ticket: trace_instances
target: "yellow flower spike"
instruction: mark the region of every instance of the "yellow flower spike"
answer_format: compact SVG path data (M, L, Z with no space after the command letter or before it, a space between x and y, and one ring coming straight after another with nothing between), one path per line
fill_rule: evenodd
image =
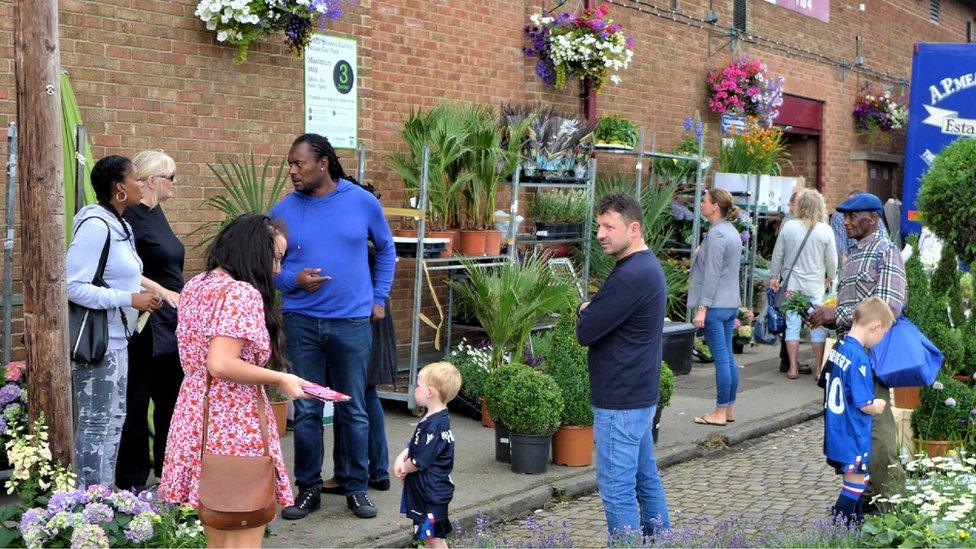
M969 532L965 530L960 529L959 531L958 529L958 536L961 540L965 540L969 538L970 536Z

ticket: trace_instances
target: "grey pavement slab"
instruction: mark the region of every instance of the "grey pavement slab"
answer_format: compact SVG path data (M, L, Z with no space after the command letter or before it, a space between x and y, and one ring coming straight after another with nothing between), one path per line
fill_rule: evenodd
M690 374L677 377L675 394L671 406L664 410L660 437L656 451L661 467L698 457L710 446L733 444L809 419L819 412L821 394L810 375L791 381L778 371L778 345L746 348L745 354L735 356L742 367L736 423L722 428L694 425L691 419L714 407L714 367L709 364L695 364ZM453 414L452 425L457 442L453 477L456 487L450 515L460 523L471 524L477 513L485 513L495 520L518 517L566 497L575 497L592 491L596 485L592 467L574 468L551 465L543 475L522 475L513 473L507 464L494 462L494 433L471 419ZM400 487L396 480L390 491L369 493L380 512L374 519L357 519L346 507L344 497L322 494L322 509L299 521L276 520L265 545L275 547L365 546L405 546L410 536L410 523L399 513ZM400 402L386 405L386 421L391 460L403 448L417 421ZM287 467L292 468L294 447L293 434L289 433L282 441ZM331 426L325 432L327 458L322 477L331 477ZM809 346L804 346L801 357L809 357Z

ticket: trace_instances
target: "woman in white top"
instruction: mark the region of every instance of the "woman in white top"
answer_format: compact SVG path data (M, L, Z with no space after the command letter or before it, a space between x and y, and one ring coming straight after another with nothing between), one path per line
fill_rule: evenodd
M796 196L795 217L784 223L778 236L772 256L770 286L775 292L780 289L781 281L786 281L786 291L800 292L810 297L813 304L821 304L837 270L837 253L834 234L827 222L826 206L822 195L814 190L803 190ZM786 312L787 327L785 337L790 364L787 376L791 379L797 379L800 373L813 374L813 370L808 367L800 371L797 360L802 319L796 312ZM810 338L814 353L817 380L824 352L826 333L824 328L810 329Z

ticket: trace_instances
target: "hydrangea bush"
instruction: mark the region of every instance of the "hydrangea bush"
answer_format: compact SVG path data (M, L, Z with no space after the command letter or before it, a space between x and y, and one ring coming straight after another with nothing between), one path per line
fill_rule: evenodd
M194 14L205 23L208 30L215 31L218 42L225 42L237 48L235 62L242 63L246 60L251 43L262 37L284 32L286 45L297 55L301 55L309 42L315 26L323 29L330 22L335 23L343 14L343 0L200 0Z
M585 10L581 13L565 12L553 17L545 13L536 13L530 17L531 24L525 27L531 45L524 50L529 57L537 57L536 72L547 86L562 90L570 76L588 79L597 92L608 80L615 84L621 83L618 72L627 68L633 57L633 38L624 34L621 26L608 17L609 9L605 4L594 8Z
M708 75L707 84L710 110L719 114L755 117L766 125L770 125L778 113L778 108L783 104L783 92L784 78L780 76L774 78L769 76L767 67L757 59L741 58L729 62L726 66L713 71Z
M5 383L0 389L0 444L4 444L11 439L11 425L19 421L25 420L27 413L27 400L26 379L24 373L26 365L21 361L7 363L2 374Z

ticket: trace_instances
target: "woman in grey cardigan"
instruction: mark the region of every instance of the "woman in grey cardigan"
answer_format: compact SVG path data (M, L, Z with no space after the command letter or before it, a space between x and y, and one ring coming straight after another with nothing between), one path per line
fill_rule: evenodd
M704 329L705 339L712 353L716 370L717 399L715 411L693 419L696 424L723 426L735 420L734 407L738 384L738 373L732 350L734 324L740 304L739 274L743 244L739 233L732 223L739 216L739 208L733 204L731 195L725 189L712 189L705 192L700 210L711 226L695 255L691 268L688 303L694 310L693 323L697 329Z

